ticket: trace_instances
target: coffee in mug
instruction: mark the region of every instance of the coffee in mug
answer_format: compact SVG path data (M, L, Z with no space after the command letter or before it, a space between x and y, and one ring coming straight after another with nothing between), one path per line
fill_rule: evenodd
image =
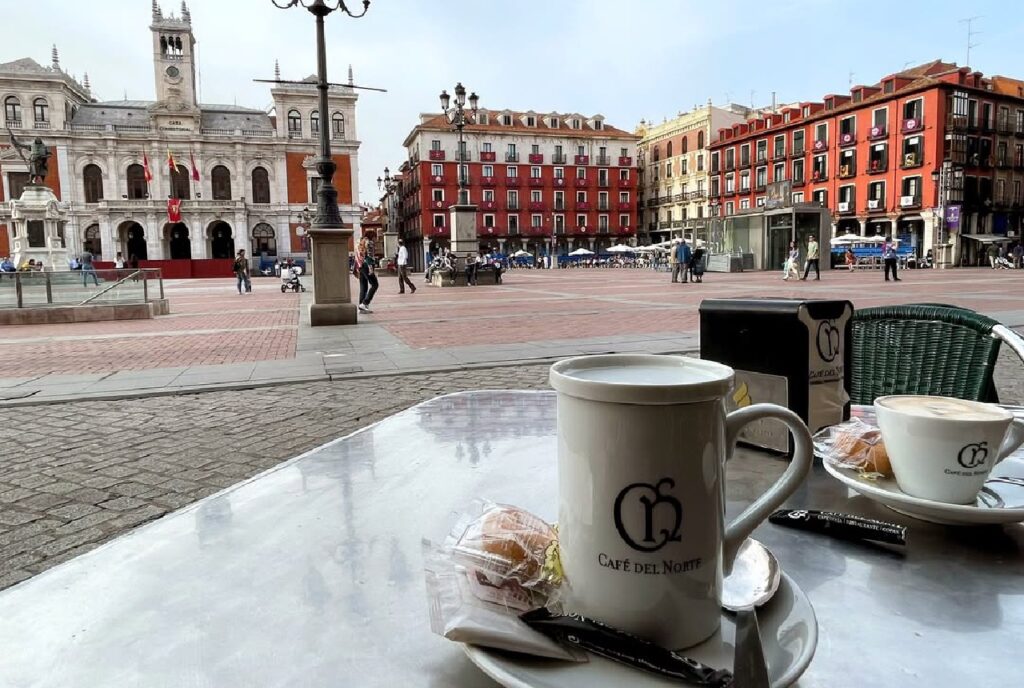
M996 405L953 398L916 395L895 395L876 398L875 406L878 422L896 481L902 492L914 497L953 504L974 504L977 495L994 466L1024 442L1024 423L1015 420L1011 412Z
M714 362L677 356L641 355L604 355L569 359L555 364L549 377L557 396L559 500L559 537L562 563L568 585L566 609L671 648L688 648L708 638L719 628L723 570L729 571L740 543L799 487L809 471L813 455L810 434L795 412L769 404L752 405L726 415L724 399L733 385L734 370ZM769 417L785 423L794 438L795 456L783 476L732 523L725 526L725 462L745 424Z

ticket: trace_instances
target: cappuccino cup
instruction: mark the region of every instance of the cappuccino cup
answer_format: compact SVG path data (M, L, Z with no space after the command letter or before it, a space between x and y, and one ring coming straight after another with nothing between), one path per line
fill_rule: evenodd
M906 495L929 500L954 504L974 504L978 493L995 465L1024 442L1024 423L1015 419L1010 411L995 405L953 398L915 395L894 395L876 398L875 407L879 426L897 484Z
M569 359L553 365L549 379L557 394L560 557L568 586L565 608L675 650L696 645L714 634L720 625L722 581L745 538L800 486L811 467L813 452L809 430L793 411L770 404L753 405L726 414L724 399L733 386L734 370L718 363L679 356L637 355L602 355ZM725 524L725 464L744 425L769 417L783 422L794 437L794 458L781 478L730 524Z

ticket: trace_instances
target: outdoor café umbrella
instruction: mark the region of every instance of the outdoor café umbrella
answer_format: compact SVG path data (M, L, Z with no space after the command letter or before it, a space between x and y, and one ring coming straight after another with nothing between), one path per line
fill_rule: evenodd
M615 253L632 253L637 252L635 248L630 246L621 244L617 244L608 248L606 252Z
M859 234L847 233L832 239L830 243L833 245L858 242L864 240Z
M531 256L533 255L524 250L521 249L516 251L516 252L511 255L514 257L524 257Z
M584 248L580 248L573 251L568 254L570 256L585 256L594 255L593 252Z

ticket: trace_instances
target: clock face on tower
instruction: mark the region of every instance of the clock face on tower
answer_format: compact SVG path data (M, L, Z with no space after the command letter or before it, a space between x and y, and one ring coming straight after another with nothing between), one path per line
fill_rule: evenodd
M177 67L172 65L167 67L165 73L169 78L174 79L180 77L180 71Z

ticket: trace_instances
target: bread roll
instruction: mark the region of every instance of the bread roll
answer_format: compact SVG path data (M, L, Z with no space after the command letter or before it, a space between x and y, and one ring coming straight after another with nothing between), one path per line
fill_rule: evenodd
M548 547L556 540L557 534L552 526L529 512L519 508L505 505L495 505L470 526L459 543L460 549L475 548L499 558L507 565L507 570L501 573L524 582L539 578L544 564Z

